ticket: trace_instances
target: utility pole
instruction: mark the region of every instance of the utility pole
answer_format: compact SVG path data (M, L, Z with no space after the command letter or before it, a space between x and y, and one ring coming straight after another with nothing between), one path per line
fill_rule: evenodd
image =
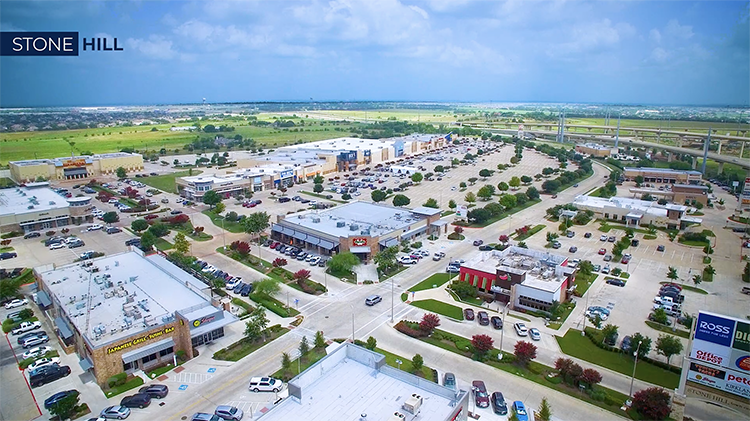
M639 341L636 350L634 354L635 358L633 372L631 378L629 397L628 401L632 405L633 388L634 378L636 371L637 364L638 360L638 355L639 349L643 341Z

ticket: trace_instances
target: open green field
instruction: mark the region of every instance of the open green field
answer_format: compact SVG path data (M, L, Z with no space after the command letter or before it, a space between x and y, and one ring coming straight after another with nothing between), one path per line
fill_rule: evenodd
M176 177L184 177L190 175L191 171L187 170L168 174L143 178L139 180L145 184L163 191L176 194L178 193L176 188L175 181ZM201 174L201 170L192 169L192 174L193 176Z
M143 126L113 127L89 129L5 133L0 134L0 164L5 164L9 161L39 158L52 158L87 152L98 153L115 152L125 148L132 148L138 151L159 151L162 147L172 152L197 139L215 136L220 133L188 132L173 132L168 129L173 126L189 126L194 123L187 122L178 124L162 124ZM212 124L216 126L223 125L235 127L235 131L224 133L227 138L239 134L246 138L253 138L259 145L267 148L292 144L298 141L307 142L351 135L351 124L342 124L319 120L281 116L286 119L291 119L297 123L304 120L305 126L283 129L268 127L250 126L247 121L234 119L229 120L200 121L201 126ZM272 121L272 115L258 115L259 120Z
M391 110L332 110L305 112L304 114L314 117L364 120L371 121L385 121L391 119L401 120L411 122L453 122L457 119L454 113L446 110L430 110L395 109Z

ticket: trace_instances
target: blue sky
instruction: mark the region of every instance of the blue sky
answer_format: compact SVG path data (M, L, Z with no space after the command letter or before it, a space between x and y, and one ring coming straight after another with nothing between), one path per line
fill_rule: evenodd
M20 106L154 104L198 102L204 97L210 102L297 100L370 100L504 102L595 102L599 103L745 105L750 103L750 35L748 2L628 1L439 0L215 1L111 1L65 2L27 0L22 2L0 1L0 31L79 31L82 37L115 36L126 51L115 53L83 53L78 57L1 57L0 62L0 107Z

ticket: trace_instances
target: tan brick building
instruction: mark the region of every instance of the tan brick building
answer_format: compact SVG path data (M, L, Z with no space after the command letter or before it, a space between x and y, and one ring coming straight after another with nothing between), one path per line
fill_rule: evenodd
M60 157L62 158L15 161L9 162L11 177L16 183L23 183L32 182L38 179L51 180L66 180L94 178L106 174L114 174L119 167L123 167L128 172L143 170L143 159L142 155L134 153L117 152L87 156Z

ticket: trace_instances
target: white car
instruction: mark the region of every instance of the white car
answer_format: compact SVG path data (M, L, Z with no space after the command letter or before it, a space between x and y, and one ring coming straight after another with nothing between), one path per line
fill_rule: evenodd
M606 242L608 238L607 235L601 235L600 237L600 241L605 242Z
M27 367L27 371L32 371L44 366L55 364L59 364L60 360L61 359L57 357L54 357L50 358L42 358L35 361Z
M528 330L525 325L526 324L522 323L519 322L514 324L514 327L518 335L523 337L528 336Z
M24 298L25 299L15 299L5 304L5 309L10 309L20 307L28 304L28 300Z
M230 290L234 289L241 281L242 277L234 277L225 283L225 289Z
M52 347L46 346L33 348L22 354L21 359L23 360L31 358L37 358L42 356L49 352L53 351Z
M311 266L315 266L320 262L321 258L322 257L316 256L315 257L311 259L309 263L310 263Z
M415 264L417 263L415 260L408 256L402 256L397 259L400 264L407 265Z
M254 377L250 379L250 383L248 389L254 392L271 392L269 391L277 392L282 390L284 386L283 382L281 380L269 377Z
M54 250L61 249L65 248L65 244L61 243L54 243L49 246L49 247L50 250Z
M41 328L41 322L37 321L33 321L35 322L22 322L17 328L12 330L11 332L13 335L17 335L37 329Z
M93 224L87 228L87 231L92 231L99 230L103 229L103 226L99 224Z

